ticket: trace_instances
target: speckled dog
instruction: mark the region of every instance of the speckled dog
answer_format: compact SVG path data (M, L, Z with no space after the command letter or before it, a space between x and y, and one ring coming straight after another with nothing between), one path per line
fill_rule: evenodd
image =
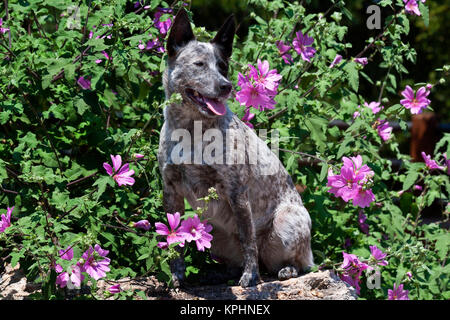
M210 43L198 42L194 36L185 10L179 10L167 41L168 65L163 80L167 99L173 93L181 93L183 103L169 105L164 111L165 121L161 131L158 158L164 184L164 210L170 213L179 212L184 214L184 197L194 209L202 205L197 199L206 196L210 187L216 188L219 199L211 202L204 216L213 227L213 236L211 252L231 266L241 267L243 271L239 284L244 287L257 285L259 279L259 264L263 264L268 271L276 273L281 280L297 276L298 272L314 265L310 244L311 220L289 175L277 157L259 137L232 112L225 104L233 87L227 77L229 59L231 55L235 28L234 16L227 20ZM218 161L213 163L203 160L199 163L193 161L198 150L205 151L209 143L204 139L196 139L194 130L204 134L211 129L216 131L215 139L222 137L234 143L224 143L222 148L215 151L215 156L227 157L238 142L242 142L245 148L240 155L245 161L258 154L257 163L231 163ZM181 163L174 160L175 155L179 156L179 150L174 152L179 141L176 132L188 133L192 150L183 150L185 162ZM184 277L184 266L181 258L171 262L174 285L179 286Z

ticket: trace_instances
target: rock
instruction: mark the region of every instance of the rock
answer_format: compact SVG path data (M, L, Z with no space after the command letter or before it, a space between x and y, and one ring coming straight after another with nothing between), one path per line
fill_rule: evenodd
M4 272L0 278L0 300L22 300L37 290L39 286L37 286L31 283L27 283L27 280L24 274L20 269L20 264L18 263L13 269L10 264L6 264Z
M289 279L284 281L275 280L269 281L264 281L255 287L245 288L238 286L228 286L224 285L214 286L208 286L185 289L181 294L172 292L172 299L201 299L212 300L216 299L247 300L271 300L275 299L286 300L355 300L357 297L355 289L346 284L330 271L318 271L320 272L309 273L296 278Z

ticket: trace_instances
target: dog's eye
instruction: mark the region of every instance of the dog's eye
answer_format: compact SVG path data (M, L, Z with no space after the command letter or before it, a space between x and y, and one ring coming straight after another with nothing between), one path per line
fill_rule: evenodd
M200 67L204 66L204 63L202 61L198 61L193 63L195 64L195 65Z

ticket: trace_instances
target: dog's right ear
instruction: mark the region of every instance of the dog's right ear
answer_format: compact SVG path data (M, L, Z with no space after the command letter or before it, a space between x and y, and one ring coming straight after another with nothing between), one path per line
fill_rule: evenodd
M167 46L166 46L169 58L174 57L179 49L186 45L186 44L192 40L195 40L195 37L191 28L189 19L187 13L184 9L180 9L177 14L175 18L169 34L167 42Z

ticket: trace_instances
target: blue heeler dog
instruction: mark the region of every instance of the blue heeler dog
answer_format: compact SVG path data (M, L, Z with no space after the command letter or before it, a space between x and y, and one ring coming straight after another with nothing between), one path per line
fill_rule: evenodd
M161 131L158 159L164 185L164 210L169 213L179 212L184 214L184 197L194 209L203 205L198 199L206 196L210 187L216 188L219 199L211 201L203 216L213 227L212 254L220 258L230 267L241 267L243 271L239 283L242 287L253 286L259 282L259 264L263 265L269 272L276 273L281 280L297 276L299 271L307 269L314 264L310 244L311 219L290 176L277 157L259 137L226 106L226 101L232 90L232 85L227 78L228 62L231 55L235 28L234 16L229 17L210 43L196 41L187 14L184 10L180 10L175 19L167 41L168 63L163 79L167 99L174 93L182 94L182 102L169 105L164 110L164 124ZM191 162L198 151L205 151L210 144L205 137L212 130L217 148L213 152L216 162L203 160ZM237 142L244 143L244 150L236 155L245 161L258 154L257 164L246 161L238 163L223 163L221 156L228 158L236 146ZM179 286L184 278L184 265L181 258L170 262L174 285ZM186 161L179 163L179 132L189 135L188 145L193 149L181 150ZM224 137L234 139L232 144L224 144L218 141ZM195 139L196 133L204 139ZM269 166L277 169L268 171Z

